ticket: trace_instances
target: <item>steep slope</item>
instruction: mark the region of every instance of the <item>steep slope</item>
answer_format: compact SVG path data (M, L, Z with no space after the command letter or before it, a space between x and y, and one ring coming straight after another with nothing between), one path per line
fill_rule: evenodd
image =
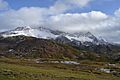
M6 37L17 36L22 35L26 36L30 36L34 37L47 39L48 38L53 38L57 37L53 34L51 32L49 29L41 27L37 28L32 28L28 26L26 27L17 27L16 29L4 32L0 33L2 36Z
M56 41L42 39L31 37L20 36L16 36L14 37L9 37L5 38L1 37L0 40L0 54L3 56L8 56L6 57L11 56L23 57L30 58L46 58L61 59L67 58L70 59L76 59L77 57L80 53L78 50L67 45L60 44L55 42Z

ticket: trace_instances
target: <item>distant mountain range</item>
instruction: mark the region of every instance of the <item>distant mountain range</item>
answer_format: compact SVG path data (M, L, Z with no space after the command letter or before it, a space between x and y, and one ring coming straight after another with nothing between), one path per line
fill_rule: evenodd
M8 52L10 54L15 54L21 56L27 56L27 55L36 57L40 57L44 58L45 57L50 58L55 58L56 55L56 58L66 58L66 57L74 59L81 59L90 58L90 56L92 56L91 59L94 57L98 58L110 59L119 61L120 57L120 53L119 55L120 49L120 45L118 45L110 43L103 39L99 38L98 38L91 33L89 32L83 32L69 33L56 30L52 30L47 28L40 27L34 28L28 26L26 27L17 27L16 29L3 32L0 33L0 49L1 55L7 54L8 56ZM32 54L33 53L35 54Z
M17 36L21 35L34 37L38 38L47 39L52 39L57 40L59 39L64 41L62 42L74 42L78 43L78 46L81 42L83 44L87 42L89 42L95 44L107 44L107 43L104 39L100 39L94 36L92 33L88 32L83 32L69 33L64 32L55 30L53 30L46 28L41 27L33 28L32 28L29 26L25 27L17 27L17 28L13 30L7 31L0 33L1 36L6 37Z

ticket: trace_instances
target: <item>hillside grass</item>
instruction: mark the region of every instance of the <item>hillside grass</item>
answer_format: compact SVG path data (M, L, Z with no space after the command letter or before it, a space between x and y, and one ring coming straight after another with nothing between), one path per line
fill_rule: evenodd
M67 64L69 65L63 64L58 64L48 63L38 64L33 61L35 60L30 59L26 60L28 59L12 59L4 58L0 58L0 80L119 80L120 78L120 77L114 76L114 75L101 72L99 72L92 69L95 67L103 67L102 65L106 64L102 62L103 63L98 62L100 63L95 62L85 61L81 61L81 64L79 65L73 65Z

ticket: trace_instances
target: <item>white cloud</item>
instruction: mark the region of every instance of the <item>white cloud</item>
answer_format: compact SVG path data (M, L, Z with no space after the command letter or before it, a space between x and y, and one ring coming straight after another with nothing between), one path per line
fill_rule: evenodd
M6 1L2 0L0 0L0 10L3 10L8 8L8 3Z
M78 7L80 8L83 7L87 6L91 1L94 1L92 0L57 0L54 5L49 8L49 10L55 14L57 14L65 12L68 10Z
M56 0L55 4L52 6L51 6L48 8L32 7L23 7L18 10L15 10L11 9L5 12L1 13L0 14L0 20L1 24L0 22L2 28L0 29L4 28L2 29L7 28L13 28L17 26L33 25L35 26L37 25L41 25L45 24L46 20L48 19L50 15L54 15L63 13L67 10L71 9L73 6L71 5L77 5L81 7L86 6L91 0ZM0 0L0 3L5 5L3 6L6 7L7 7L8 3L2 0ZM77 1L77 3L75 2Z
M32 25L36 26L37 25L41 25L45 22L44 21L46 18L48 14L47 10L46 9L46 8L33 7L27 8L29 7L24 7L18 10L12 10L12 9L6 12L0 14L0 22L1 26L3 29L8 28L12 28L20 26Z
M88 5L89 1L90 2L94 0L66 0L67 3L73 5L81 7L83 7L87 5Z
M118 17L120 17L120 8L117 10L116 10L114 14Z
M57 27L58 28L59 26L59 29L64 30L73 31L71 32L77 31L81 31L85 30L86 31L91 30L95 30L97 28L101 28L97 25L101 25L100 26L104 24L100 24L103 22L107 20L108 18L109 17L105 14L101 12L95 11L91 11L93 12L85 13L81 13L69 14L71 13L67 14L62 14L54 16L51 17L49 21L51 21L50 24L52 23L52 25Z

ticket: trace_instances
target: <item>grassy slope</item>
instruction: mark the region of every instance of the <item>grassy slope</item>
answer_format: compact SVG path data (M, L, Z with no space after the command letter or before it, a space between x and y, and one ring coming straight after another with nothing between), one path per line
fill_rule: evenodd
M119 77L117 77L111 74L101 73L103 72L97 72L93 70L91 71L90 69L86 68L87 69L82 69L82 67L78 69L77 68L77 67L82 66L84 67L87 66L88 63L84 63L84 62L81 64L77 66L73 65L56 64L37 64L32 61L21 60L15 59L5 59L1 58L0 61L0 80L119 80ZM93 66L97 66L101 67L103 65L98 64L94 64L92 63L91 65ZM89 64L90 66L90 62Z

